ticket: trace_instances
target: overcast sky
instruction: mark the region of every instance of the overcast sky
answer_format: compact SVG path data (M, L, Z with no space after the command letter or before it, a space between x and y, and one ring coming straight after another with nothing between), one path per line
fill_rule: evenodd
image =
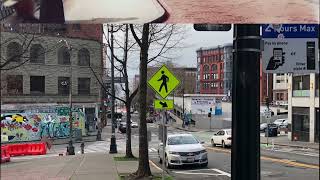
M186 48L183 48L180 52L180 57L174 61L177 63L182 66L191 67L196 67L196 50L202 47L209 47L221 45L228 43L232 43L233 36L233 32L232 28L231 30L227 32L205 31L196 31L193 29L193 25L188 24L190 25L186 25L188 30L187 33L186 37L187 37L184 42L186 43Z
M182 43L183 48L176 49L169 53L173 57L172 61L174 64L178 64L178 66L187 67L196 67L196 50L202 47L211 47L221 45L228 43L232 43L233 35L233 29L227 32L207 31L195 31L193 28L193 24L181 24L181 26L185 26L186 31L185 38ZM130 63L128 64L129 76L130 77L129 81L133 79L134 75L139 73L138 66L139 68L139 58L138 54L130 57L133 60L129 60Z

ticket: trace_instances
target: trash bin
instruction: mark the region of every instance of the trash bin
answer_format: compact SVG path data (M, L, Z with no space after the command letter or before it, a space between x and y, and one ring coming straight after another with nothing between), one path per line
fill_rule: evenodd
M80 129L75 129L75 140L78 141L82 141L82 130Z
M276 127L268 127L270 128L266 129L265 133L265 137L276 137L278 133L278 128Z

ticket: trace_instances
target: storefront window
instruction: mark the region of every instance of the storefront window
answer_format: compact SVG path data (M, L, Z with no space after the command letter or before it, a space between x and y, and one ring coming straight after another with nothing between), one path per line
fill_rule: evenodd
M305 107L293 107L292 110L292 140L297 141L304 141L308 142L309 141L310 125L310 121L309 108Z
M315 123L315 142L319 142L320 134L319 136L320 132L320 109L318 108L315 109L316 114Z
M319 97L319 82L320 84L319 80L320 82L319 75L320 74L316 74L315 81L315 88L316 92L315 90L315 96L318 97Z
M293 96L296 97L309 97L310 95L310 76L308 75L304 75L302 76L294 76L293 79Z

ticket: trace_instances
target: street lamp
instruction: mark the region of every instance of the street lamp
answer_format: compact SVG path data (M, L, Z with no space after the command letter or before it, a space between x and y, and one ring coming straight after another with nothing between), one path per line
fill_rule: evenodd
M110 142L110 148L109 152L110 154L117 153L117 147L115 133L115 95L114 78L114 59L113 42L113 33L114 33L113 29L113 25L111 25L111 45L110 43L111 49L110 47L111 51L111 95L112 93L111 100L112 105L111 109L111 113L112 129L112 133Z
M69 144L67 148L68 155L75 155L75 153L72 139L73 131L72 113L72 67L71 54L70 56L70 73L69 90L69 120L70 126L69 140ZM70 53L72 49L72 48L67 41L63 39L64 40L60 40L59 43L65 43Z

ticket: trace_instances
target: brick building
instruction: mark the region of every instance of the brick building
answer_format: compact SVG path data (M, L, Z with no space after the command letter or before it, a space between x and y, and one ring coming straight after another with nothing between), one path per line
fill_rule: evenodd
M198 70L197 81L197 93L204 94L226 94L230 90L231 92L232 82L231 84L232 78L232 44L225 44L227 45L207 48L201 48L197 50L197 66Z

